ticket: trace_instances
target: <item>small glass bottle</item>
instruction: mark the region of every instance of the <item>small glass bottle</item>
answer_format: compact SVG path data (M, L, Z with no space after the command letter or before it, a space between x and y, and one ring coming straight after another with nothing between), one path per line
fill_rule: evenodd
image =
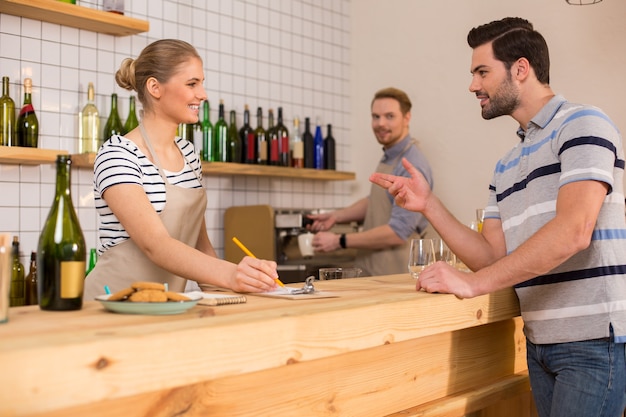
M29 78L25 78L23 83L24 87L24 102L17 119L16 126L16 131L17 141L19 146L36 148L38 145L38 136L39 126L32 102L32 80Z
M111 136L116 135L124 135L124 128L120 119L118 111L118 97L116 93L111 94L111 107L110 114L105 125L103 137L104 141L108 140Z
M295 117L293 121L292 142L290 147L291 149L291 155L292 167L297 168L304 168L304 143L300 131L300 125L299 118Z
M241 143L237 126L236 119L236 111L231 109L230 114L230 123L228 127L227 154L227 162L241 163L242 158L241 155Z
M93 270L97 262L98 258L97 250L95 248L91 248L89 254L89 261L88 266L86 272L86 276Z
M129 132L138 126L139 122L136 114L136 110L135 97L131 95L129 101L130 101L129 108L129 113L123 128L125 134Z
M335 140L332 134L332 125L327 123L327 135L324 141L324 161L325 159L324 169L332 170L336 170L336 145Z
M215 148L214 141L215 143L214 131L213 126L210 120L210 104L208 100L204 100L203 105L202 136L202 161L215 161Z
M31 252L29 273L25 279L25 305L38 305L37 288L37 276L36 255L36 251Z
M0 96L0 146L15 146L18 144L15 134L15 124L16 120L15 113L15 103L9 93L9 77L5 76L2 79L2 96Z
M316 126L314 140L314 164L315 169L324 169L324 142L322 134L322 130L318 120Z
M13 260L12 265L12 270L10 292L10 306L12 307L25 305L25 290L24 285L25 281L24 276L24 268L19 259L20 255L19 246L19 238L14 235L12 245L12 256Z
M100 133L100 119L98 110L95 104L95 92L93 82L88 83L87 102L83 108L79 113L79 148L78 153L89 153L96 152L99 148L101 144Z

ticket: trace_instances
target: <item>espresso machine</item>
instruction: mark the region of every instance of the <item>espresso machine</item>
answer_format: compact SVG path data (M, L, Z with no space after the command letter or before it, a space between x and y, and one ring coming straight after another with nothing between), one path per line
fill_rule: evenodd
M236 236L256 257L277 261L279 276L282 282L287 283L304 282L307 276L313 275L317 277L319 268L330 267L345 267L354 266L356 254L356 249L342 249L327 253L315 253L310 257L303 256L298 245L298 236L308 231L306 226L313 222L306 215L319 213L325 210L297 209L279 209L266 205L256 205L252 206L235 206L227 209L224 216L224 255L226 260L237 263L242 259L245 254L231 239ZM329 231L336 233L350 233L358 231L359 224L355 223L336 225Z

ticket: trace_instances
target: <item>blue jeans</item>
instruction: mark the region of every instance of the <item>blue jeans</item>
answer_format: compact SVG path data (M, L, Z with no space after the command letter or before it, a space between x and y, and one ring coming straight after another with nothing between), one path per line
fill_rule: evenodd
M533 397L540 417L621 417L626 405L626 356L624 343L614 343L611 338L568 343L537 345L527 341L527 358L529 374Z

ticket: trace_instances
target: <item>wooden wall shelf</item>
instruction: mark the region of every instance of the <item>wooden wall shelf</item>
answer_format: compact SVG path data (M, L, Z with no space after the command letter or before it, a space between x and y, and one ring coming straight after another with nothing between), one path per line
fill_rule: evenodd
M355 180L355 173L330 170L302 169L273 166L252 165L236 163L212 162L202 162L203 174L209 176L233 175L238 176L257 176L278 177L296 179L308 179L326 181ZM57 154L67 154L67 151L33 148L0 146L0 163L32 165L55 163ZM82 168L92 168L96 153L86 153L84 154L72 154L72 166Z
M32 165L51 164L56 162L57 155L62 154L68 154L68 152L63 150L55 150L34 148L13 146L0 146L0 163Z
M234 163L214 162L203 162L203 175L227 175L250 176L260 176L279 177L295 179L334 180L354 180L356 177L354 173L331 170L322 170L302 168L295 168L275 166L268 166Z
M0 13L4 13L81 29L118 36L126 36L148 31L150 22L126 16L53 0L0 0Z

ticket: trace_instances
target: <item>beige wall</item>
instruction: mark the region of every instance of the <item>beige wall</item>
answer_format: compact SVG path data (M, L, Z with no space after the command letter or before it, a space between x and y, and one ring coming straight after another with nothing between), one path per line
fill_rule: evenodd
M413 102L411 132L420 142L433 167L436 192L458 218L467 223L473 219L475 208L484 206L493 166L499 157L516 143L514 120L508 117L485 121L481 118L479 105L474 95L469 93L471 49L467 46L466 37L468 30L481 24L507 16L517 16L529 19L546 38L551 52L551 85L556 92L573 101L593 104L605 110L622 131L626 131L626 107L623 103L626 91L626 2L622 0L606 0L594 6L572 6L561 0L386 0L354 0L352 4L352 127L353 170L357 173L357 182L353 189L353 198L367 195L370 186L367 180L382 153L370 129L369 107L372 95L379 88L393 85L408 92Z

